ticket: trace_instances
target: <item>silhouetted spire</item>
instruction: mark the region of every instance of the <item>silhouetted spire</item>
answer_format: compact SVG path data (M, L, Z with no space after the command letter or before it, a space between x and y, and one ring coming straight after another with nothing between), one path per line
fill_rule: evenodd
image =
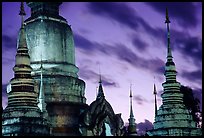
M130 86L130 118L134 118L132 106L132 93L131 84Z
M156 86L154 82L154 89L153 93L155 96L155 117L157 114L157 103L156 94L157 96Z
M132 83L130 86L130 97L129 95L130 99L130 118L128 119L129 123L128 128L128 135L131 135L129 136L133 135L133 136L137 135L136 128L135 118L134 118L132 106L132 87L131 89Z
M170 34L169 25L170 21L169 18L168 11L166 8L166 20L165 22L167 26L167 61L165 65L165 73L164 73L166 80L162 85L164 88L164 93L162 95L162 101L163 105L165 105L171 103L177 103L175 102L181 103L183 102L181 97L179 96L170 96L165 92L179 93L180 91L180 84L181 83L177 82L176 77L177 73L176 69L175 64L173 61L172 52L171 54L170 39Z
M24 4L25 3L21 2L20 10L19 14L22 18L21 25L22 29L24 26L24 17L26 14L24 8Z
M98 92L97 99L103 97L105 97L103 91L102 84L101 73L99 76L99 85Z
M167 25L167 62L173 62L172 59L173 57L172 56L170 44L170 33L169 26L170 22L168 14L168 10L166 7L166 18L165 22Z

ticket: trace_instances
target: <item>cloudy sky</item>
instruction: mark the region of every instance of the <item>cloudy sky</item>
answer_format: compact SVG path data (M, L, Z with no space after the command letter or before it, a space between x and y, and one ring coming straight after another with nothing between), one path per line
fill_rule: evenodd
M166 60L167 45L165 16L165 8L168 7L170 20L171 46L173 50L173 56L177 71L177 80L183 85L191 87L194 91L195 95L201 99L202 95L202 66L202 31L202 2L184 2L180 3L160 2L107 2L64 2L60 7L60 15L67 19L68 23L71 27L73 31L76 51L76 64L79 68L79 78L83 79L86 83L85 95L87 99L87 105L95 100L99 76L99 65L102 77L105 96L112 106L116 113L122 113L123 120L127 123L129 116L129 87L132 82L133 100L133 105L134 115L136 119L136 123L149 123L154 121L154 106L153 85L155 82L158 93L158 106L162 104L160 96L163 90L162 84L165 80L163 73ZM2 102L4 109L7 101L6 94L6 86L13 76L13 69L16 50L16 44L17 36L20 26L19 7L20 3L16 2L3 2L2 5L2 95L3 97ZM25 9L27 13L26 18L30 17L30 8L25 4Z

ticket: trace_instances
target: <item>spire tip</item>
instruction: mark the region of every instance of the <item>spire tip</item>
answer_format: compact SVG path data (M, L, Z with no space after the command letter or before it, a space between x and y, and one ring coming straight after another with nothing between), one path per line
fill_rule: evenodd
M21 16L25 16L26 14L24 8L24 2L21 2L20 10L19 15Z
M166 19L165 23L170 23L169 17L168 14L168 10L166 6Z

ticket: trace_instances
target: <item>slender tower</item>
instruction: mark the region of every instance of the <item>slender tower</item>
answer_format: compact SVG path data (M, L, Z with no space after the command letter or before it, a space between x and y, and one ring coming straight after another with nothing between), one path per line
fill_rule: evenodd
M66 19L59 15L59 7L63 2L27 2L27 4L31 9L31 16L25 20L25 25L28 47L30 53L31 67L34 69L31 73L32 77L38 82L43 82L43 88L44 98L41 99L47 104L46 108L48 113L48 119L51 124L51 132L50 130L52 136L75 136L80 135L79 128L79 114L87 107L85 95L85 83L83 80L79 79L77 74L79 69L75 64L75 49L72 30ZM43 72L40 71L41 63L43 66ZM41 76L43 76L43 81L41 77Z
M183 102L183 93L180 92L180 84L176 79L176 73L175 63L173 62L173 58L170 45L170 31L169 26L170 22L167 9L166 10L166 20L165 22L167 26L167 60L165 66L165 73L164 73L166 80L162 85L164 89L164 91L161 96L162 98L162 104L157 112L157 114L155 118L155 122L153 123L154 129L149 131L146 133L150 136L197 136L202 135L201 130L202 129L196 128L196 124L192 117L192 116L189 111L185 106Z
M41 72L40 87L38 101L38 106L43 114L44 119L45 118L49 117L48 116L46 108L45 98L43 88L43 68L42 63L41 61L41 65L40 68Z
M155 96L155 118L157 114L157 103L156 94L157 96L156 86L154 82L154 89L153 93Z
M4 111L3 110L2 119L2 135L5 136L18 136L49 135L49 127L47 123L47 120L41 117L41 113L40 110L37 105L37 93L34 89L34 81L32 77L31 78L31 73L32 69L30 65L30 57L28 51L25 32L24 22L24 18L25 14L23 2L21 2L21 6L19 15L20 15L22 19L21 24L21 28L20 28L18 44L16 56L15 61L15 65L13 69L14 71L14 78L12 78L10 82L11 86L11 90L8 94L8 104Z
M133 114L132 103L132 93L131 84L130 86L130 118L128 119L129 123L128 128L128 135L131 136L137 136L136 127L135 119Z

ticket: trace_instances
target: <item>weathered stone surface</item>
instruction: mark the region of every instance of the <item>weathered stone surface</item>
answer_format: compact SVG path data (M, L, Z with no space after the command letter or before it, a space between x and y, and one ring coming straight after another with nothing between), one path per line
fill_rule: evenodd
M173 57L171 52L170 43L170 39L169 24L170 22L167 13L166 18L167 28L168 34L167 55L167 61L165 67L165 76L166 80L162 85L164 89L164 91L161 96L162 98L162 104L157 112L156 116L155 117L155 121L153 124L154 128L146 133L150 136L201 136L202 134L201 129L197 127L195 122L193 119L192 115L188 109L185 106L183 102L183 93L180 92L180 83L176 81L176 69L175 64L173 61Z

